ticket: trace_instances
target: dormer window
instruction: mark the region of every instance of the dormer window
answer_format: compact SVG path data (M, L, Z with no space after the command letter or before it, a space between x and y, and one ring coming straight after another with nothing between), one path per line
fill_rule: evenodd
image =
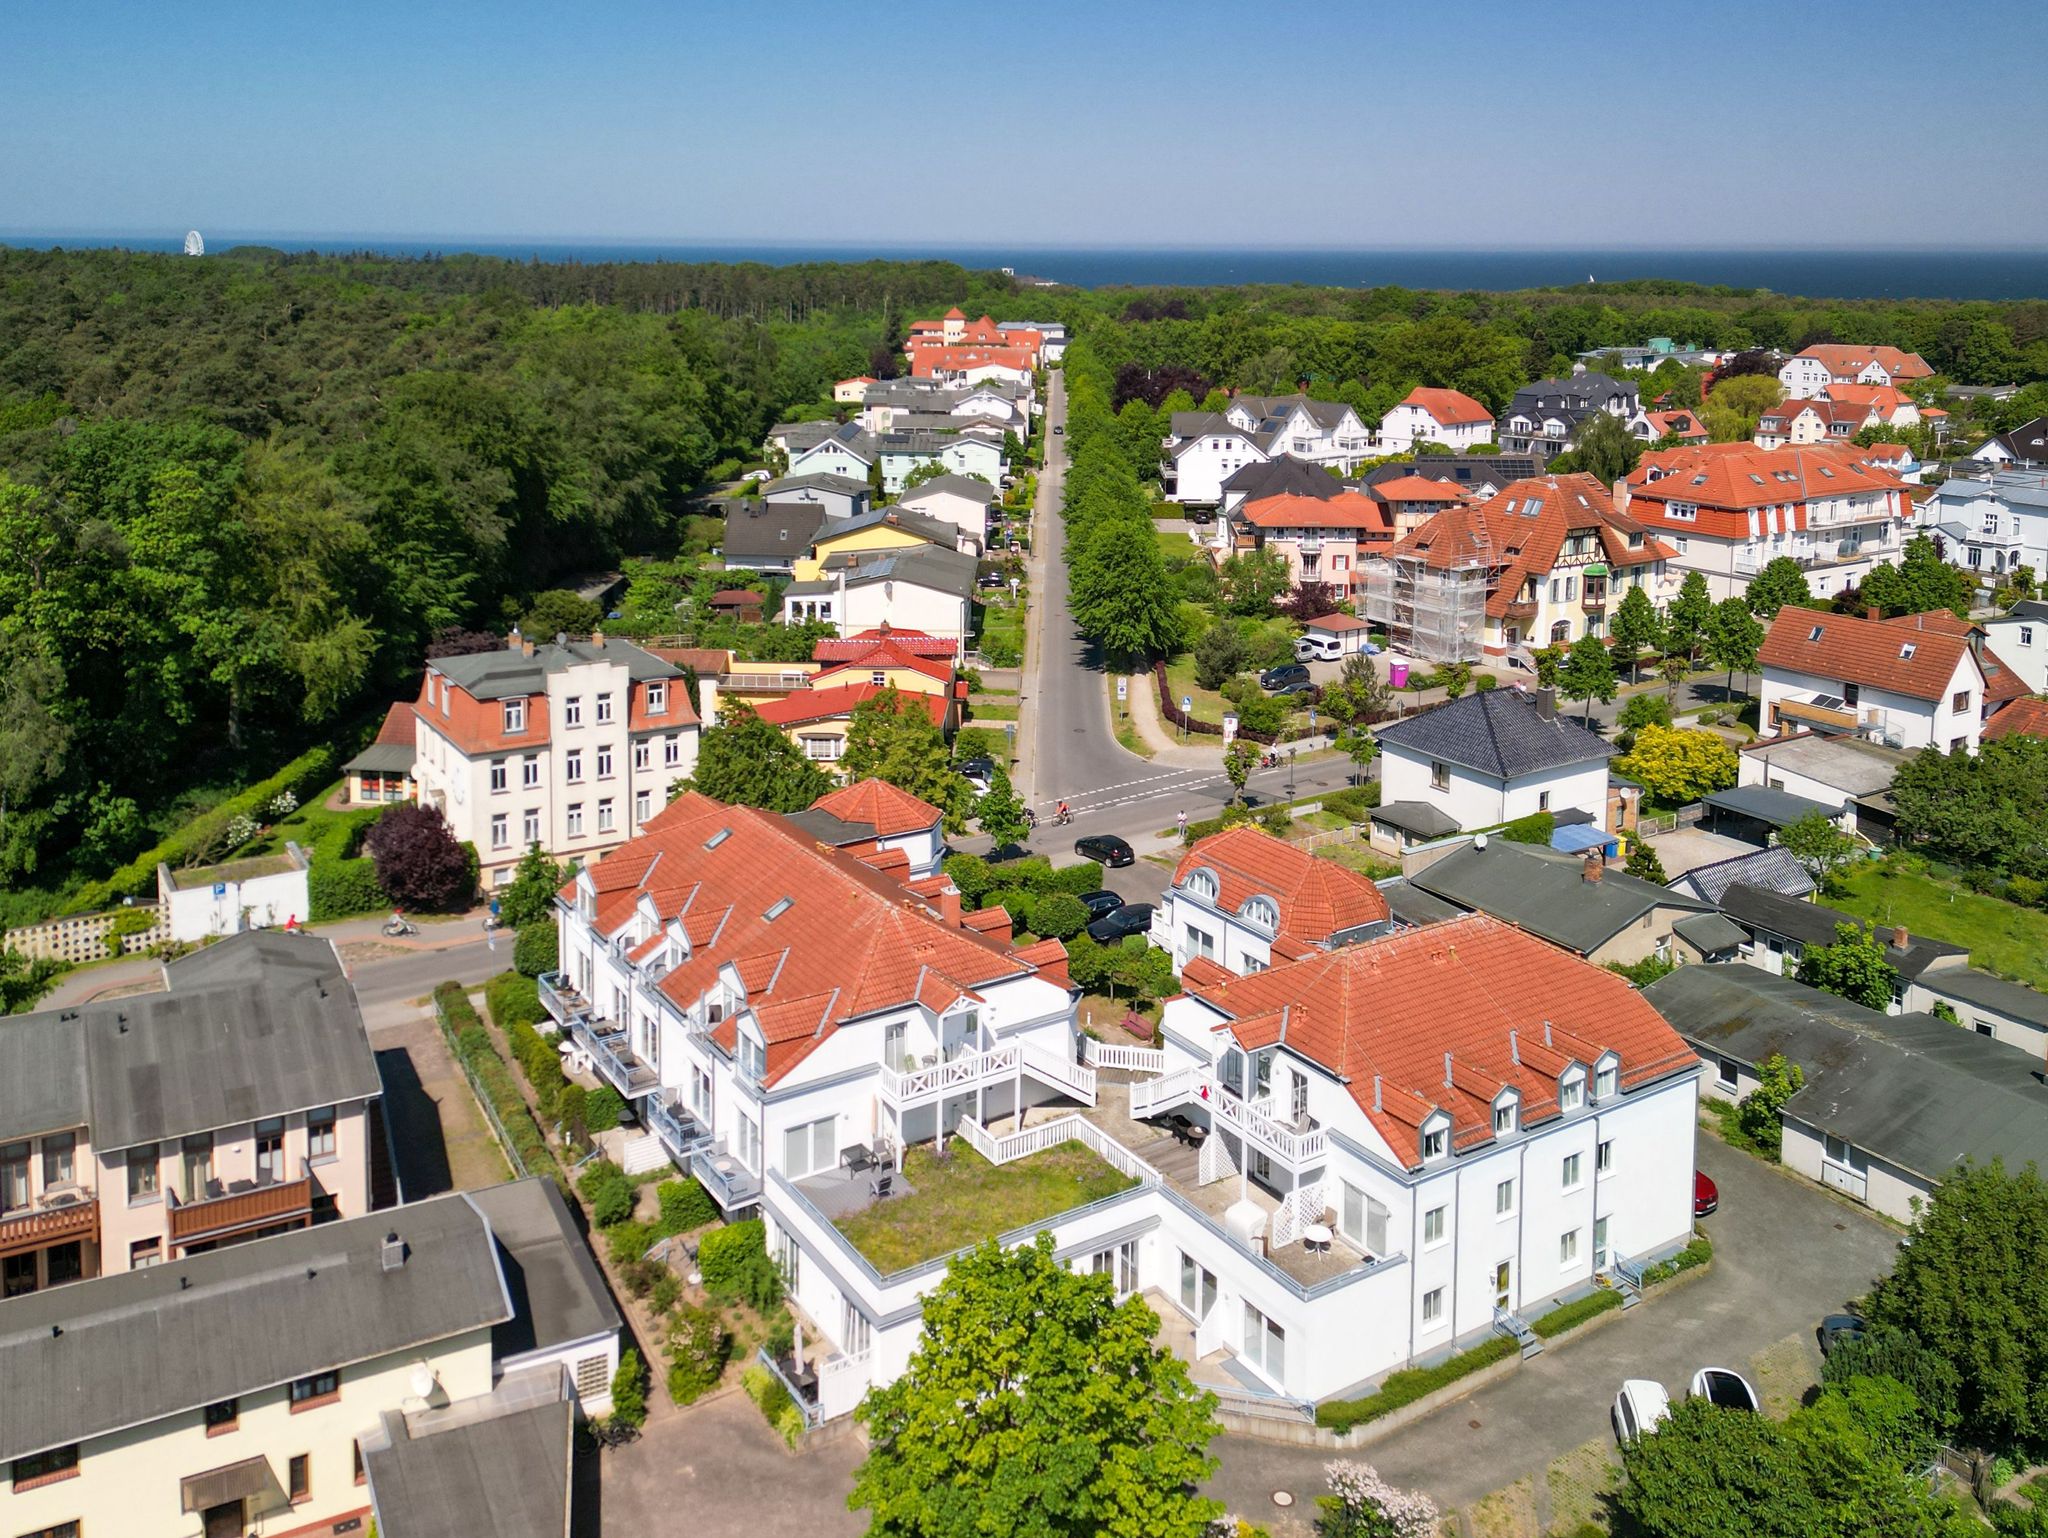
M666 713L667 686L665 681L652 681L647 686L647 710L650 715L661 715Z
M1596 1069L1594 1081L1594 1099L1605 1102L1615 1094L1618 1084L1618 1062L1611 1054L1602 1060Z
M1218 887L1217 879L1213 872L1206 869L1198 869L1190 873L1186 883L1187 890L1192 896L1213 901L1217 895Z
M1422 1158L1426 1161L1442 1158L1447 1151L1449 1130L1447 1122L1440 1118L1424 1127L1421 1137Z
M751 1082L758 1083L765 1077L765 1048L762 1042L753 1036L743 1032L738 1040L738 1052L740 1072L744 1078Z
M508 735L522 734L526 729L526 701L522 699L510 699L503 702L503 720L504 732Z
M1561 1080L1559 1091L1559 1104L1562 1111L1574 1111L1583 1107L1585 1096L1585 1078L1582 1071L1574 1069Z
M1496 1137L1505 1135L1516 1130L1518 1103L1513 1093L1506 1093L1494 1103L1492 1114L1492 1129Z
M1244 904L1243 915L1250 923L1270 931L1277 930L1278 922L1277 906L1268 898L1255 895Z

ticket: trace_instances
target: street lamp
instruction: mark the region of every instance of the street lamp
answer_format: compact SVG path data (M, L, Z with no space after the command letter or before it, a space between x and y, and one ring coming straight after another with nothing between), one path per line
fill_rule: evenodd
M1288 748L1288 767L1289 771L1288 794L1290 802L1294 799L1295 791L1294 767L1297 748L1291 744Z

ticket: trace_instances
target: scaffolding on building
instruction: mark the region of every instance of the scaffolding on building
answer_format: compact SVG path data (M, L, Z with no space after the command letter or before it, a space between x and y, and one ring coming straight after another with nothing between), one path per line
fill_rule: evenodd
M1491 563L1478 557L1446 568L1433 568L1422 555L1387 556L1361 563L1358 578L1363 591L1363 618L1387 632L1389 649L1420 663L1437 664L1480 660L1484 641L1485 610L1493 574Z

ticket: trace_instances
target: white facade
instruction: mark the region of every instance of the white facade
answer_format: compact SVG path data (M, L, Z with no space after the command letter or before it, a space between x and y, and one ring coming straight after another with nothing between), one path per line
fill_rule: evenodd
M2024 681L2028 694L2048 693L2048 615L2036 616L2014 615L1984 622L1987 646Z
M1469 453L1493 441L1496 427L1492 419L1446 425L1420 405L1402 403L1390 409L1383 417L1372 447L1374 455L1408 453L1418 441L1444 444L1457 453Z
M871 465L840 441L829 439L815 447L792 456L784 478L818 474L829 474L864 482L868 480Z
M829 573L818 583L795 584L786 592L781 613L784 624L815 618L835 624L841 636L850 636L887 625L893 630L915 632L952 640L963 648L970 633L971 607L967 598L904 579L847 581L844 570Z
M287 869L263 874L237 874L249 862L234 862L209 870L173 872L165 865L158 866L158 903L173 940L190 943L237 933L250 928L281 928L289 924L305 925L310 916L307 855L297 844L286 844Z
M1372 436L1349 405L1337 409L1330 424L1325 425L1299 401L1288 404L1276 427L1272 418L1260 419L1241 398L1230 405L1224 416L1234 426L1248 434L1257 432L1265 438L1268 457L1284 455L1320 467L1334 467L1347 472L1361 459L1376 453Z
M1809 703L1822 694L1846 700L1860 726L1888 746L1910 750L1931 746L1945 752L1961 746L1976 751L1982 726L1983 680L1972 657L1964 652L1940 700L1927 700L1847 681L1765 665L1760 672L1760 737L1777 736L1776 706L1782 701ZM1902 645L1912 641L1911 630L1900 630Z
M1934 1188L1934 1183L1886 1162L1849 1143L1825 1133L1787 1114L1782 1117L1781 1160L1784 1167L1863 1203L1901 1224L1910 1224L1915 1218L1914 1203L1926 1203Z
M1939 533L1945 543L1948 562L1991 583L2000 574L2027 564L2038 574L2048 570L2048 472L2007 470L1977 478L1952 477L1938 487L1920 510L1918 520L1920 531Z
M979 553L986 545L991 499L979 499L956 490L941 489L929 482L899 497L899 506L953 525L972 545L974 552Z
M1167 500L1193 504L1215 504L1220 500L1222 483L1246 465L1265 463L1271 457L1244 431L1217 427L1182 445L1169 445L1172 484L1167 493Z
M1382 804L1404 801L1424 802L1455 818L1462 831L1491 827L1542 811L1557 813L1575 809L1590 813L1601 827L1606 823L1607 766L1603 760L1559 767L1504 780L1462 765L1441 762L1392 741L1382 741L1381 764Z

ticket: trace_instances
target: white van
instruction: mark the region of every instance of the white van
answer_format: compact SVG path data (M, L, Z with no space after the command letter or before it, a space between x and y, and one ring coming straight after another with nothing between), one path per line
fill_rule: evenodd
M1295 644L1295 655L1298 661L1338 661L1344 656L1341 641L1333 636L1303 636Z

